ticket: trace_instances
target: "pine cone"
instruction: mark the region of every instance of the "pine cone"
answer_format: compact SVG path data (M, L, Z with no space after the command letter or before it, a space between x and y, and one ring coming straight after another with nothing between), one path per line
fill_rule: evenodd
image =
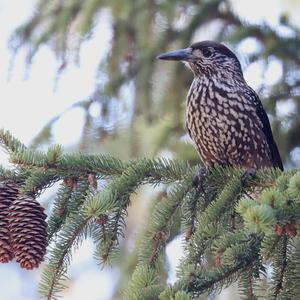
M46 252L47 242L47 230L46 215L43 208L41 206L37 201L29 196L19 195L19 196L10 207L8 216L9 220L9 226L11 242L16 261L20 263L21 267L30 270L39 266Z
M0 185L0 262L6 263L13 259L14 255L10 242L9 228L8 221L8 214L10 205L17 199L18 195L18 185L14 183L10 182L1 182Z

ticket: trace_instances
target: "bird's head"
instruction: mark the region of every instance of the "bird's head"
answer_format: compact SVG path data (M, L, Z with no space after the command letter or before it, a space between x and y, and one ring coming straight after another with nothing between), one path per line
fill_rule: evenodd
M190 47L165 53L158 56L158 59L167 60L176 60L185 62L189 66L193 72L195 76L205 76L209 77L213 75L226 76L228 73L228 76L242 76L242 72L240 63L235 54L224 45L216 42L210 41L203 41L196 43L192 44Z

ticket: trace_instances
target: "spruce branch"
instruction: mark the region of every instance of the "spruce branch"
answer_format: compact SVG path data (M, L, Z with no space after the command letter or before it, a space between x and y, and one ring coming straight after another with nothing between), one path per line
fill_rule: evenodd
M72 187L65 186L63 183L60 187L53 202L53 210L51 216L49 217L48 224L48 238L50 241L53 237L59 230L64 221L66 215L66 209L73 190Z
M282 292L283 290L284 279L286 271L287 263L288 240L288 237L285 235L284 235L277 247L274 257L274 276L273 274L274 285L273 298L276 300Z
M25 150L26 148L27 147L23 144L17 139L10 134L10 132L3 129L1 129L0 132L0 143L3 148L10 154Z
M173 188L168 194L167 198L157 203L153 210L147 230L145 235L140 245L138 258L139 264L149 265L153 268L155 268L158 258L160 254L163 250L169 237L170 229L172 225L173 219L176 213L180 210L182 202L189 191L193 188L192 183L192 173L186 179L175 186Z
M71 175L79 171L84 174L89 174L91 173L98 174L104 177L106 176L119 175L128 167L128 164L123 162L120 160L109 155L88 155L80 153L76 154L64 154L60 161L56 167L56 169L60 172L68 171Z
M135 270L133 275L132 280L129 284L125 292L124 297L125 300L145 300L158 299L159 294L163 290L163 286L160 282L159 278L153 268L145 266L138 266Z
M127 208L130 203L130 194L134 193L139 186L146 183L150 184L167 183L171 180L180 180L187 176L186 171L191 169L186 164L182 164L178 162L172 162L160 159L156 160L151 160L143 159L138 162L131 165L123 174L113 181L111 183L103 192L97 194L89 204L86 214L97 218L102 215L107 215L108 219L105 225L105 234L106 240L100 240L99 243L98 252L103 262L106 262L113 251L117 249L118 237L122 236L125 223L125 219L127 212Z
M136 298L130 298L140 294L140 287L135 281L140 280L141 276L138 271L142 268L146 268L152 272L157 272L159 258L165 249L166 243L169 237L170 229L173 224L174 217L179 211L183 200L189 191L193 188L192 184L192 180L194 172L192 172L187 178L175 186L173 188L168 194L166 198L156 204L153 209L150 219L150 222L142 240L140 243L138 257L138 264L132 277L132 279L125 293L125 299L158 299L158 295L162 290L162 288L158 289L155 285L150 286L152 292L148 297L144 298L139 296ZM179 291L176 299L182 299L179 297L183 297Z
M258 277L259 275L259 271L253 262L245 271L241 272L239 280L239 290L242 297L242 299L249 300L254 300L258 299L254 292L255 285L255 281L254 277Z
M193 295L193 297L197 297L205 292L209 292L213 290L220 290L236 281L240 274L245 271L254 263L259 259L259 252L260 239L253 235L249 238L237 239L234 244L227 248L223 255L221 265L218 267L214 267L207 270L204 268L189 264L180 267L179 279L175 284L174 291L184 289Z
M198 220L200 225L195 232L192 237L187 247L188 255L190 261L200 261L204 252L211 244L213 240L211 237L216 238L222 231L219 224L222 219L224 219L224 214L228 213L230 207L234 207L235 202L239 197L242 190L242 186L241 181L239 176L233 176L233 178L228 182L224 188L217 197L215 201L211 202L204 212L199 212Z
M205 193L199 193L192 184L196 169L181 161L162 159L140 159L124 162L111 156L101 155L65 154L59 146L50 147L48 151L43 152L27 148L3 130L0 134L0 143L6 147L15 166L12 170L0 169L0 178L20 184L23 193L37 196L56 182L61 181L61 185L55 195L53 208L49 220L49 238L53 246L49 248L48 263L43 273L40 288L41 293L45 299L56 299L65 287L67 276L67 271L72 259L72 254L80 245L83 239L91 236L96 245L96 257L102 263L110 263L118 253L126 224L126 220L132 194L137 193L139 188L144 185L156 186L162 184L167 191L164 198L156 202L151 211L147 228L137 248L137 264L126 293L127 299L171 299L184 300L196 298L203 294L221 290L239 279L242 294L249 299L255 299L260 295L258 283L260 274L265 274L264 263L271 262L274 269L272 281L272 297L276 299L297 295L298 285L287 282L297 278L300 264L297 230L300 213L299 203L300 177L298 171L258 170L256 178L249 181L246 189L242 186L241 179L244 170L217 167L210 170L204 182ZM165 257L165 247L171 238L182 233L186 234L185 253L178 270L178 281L172 286L166 286L165 277L161 275ZM98 191L98 179L103 180L105 188ZM234 214L234 227L229 225ZM251 194L251 198L243 196Z
M197 190L193 190L187 194L182 203L182 228L186 233L186 237L185 235L186 240L189 240L192 236L196 228L197 224L197 212L199 211L203 211L204 209L204 197L201 197L201 196Z
M23 181L24 175L23 175L19 173L15 170L11 169L6 169L2 166L0 164L0 181L12 181L17 183L21 183Z
M274 232L272 232L270 233L265 235L263 241L262 240L261 254L265 261L268 262L270 262L269 261L273 255L274 251L279 243L283 237L282 235L279 235Z
M297 298L300 293L300 284L299 286L300 278L300 254L299 241L299 237L297 237L291 244L288 250L287 254L288 254L286 270L285 274L284 287L280 295L280 299L297 299Z
M167 288L159 295L159 299L162 300L192 300L192 299L191 295L184 291L178 291L175 293L174 294L171 288Z
M54 246L51 250L48 264L43 272L41 280L39 289L42 296L46 299L50 300L57 299L58 295L65 287L65 282L67 278L66 274L68 266L71 262L72 249L78 248L84 238L86 238L89 227L90 218L88 218L79 211L78 213L74 214L68 218L59 234L56 242Z
M60 180L60 179L54 171L42 171L37 170L32 172L27 177L22 184L22 189L21 189L23 193L34 196L39 196L43 191L44 190L50 187L56 182Z
M53 210L48 222L48 239L50 240L58 233L68 217L68 216L76 214L78 210L84 202L88 194L89 190L89 184L87 178L81 178L77 183L77 187L71 186L67 186L66 184L62 183L58 191L54 200L53 206Z

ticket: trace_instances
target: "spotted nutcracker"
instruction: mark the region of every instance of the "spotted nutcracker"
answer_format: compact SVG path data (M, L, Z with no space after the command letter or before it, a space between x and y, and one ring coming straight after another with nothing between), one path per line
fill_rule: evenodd
M177 60L185 62L194 74L194 79L188 93L187 98L186 125L189 133L205 166L210 167L215 165L243 167L247 169L255 169L275 167L283 170L281 158L276 144L273 137L268 117L258 96L252 88L248 86L244 79L240 63L235 54L222 44L211 41L203 41L191 45L189 48L168 52L157 57L163 60Z

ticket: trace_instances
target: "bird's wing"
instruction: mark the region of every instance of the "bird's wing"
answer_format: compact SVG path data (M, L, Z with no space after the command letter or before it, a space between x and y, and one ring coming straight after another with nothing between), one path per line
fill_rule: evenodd
M251 90L251 94L249 94L249 95L254 103L256 107L256 113L262 123L262 130L265 136L269 146L270 151L273 164L273 166L283 170L283 166L280 154L276 143L274 140L270 124L268 117L258 96L255 92L255 91L250 88Z

